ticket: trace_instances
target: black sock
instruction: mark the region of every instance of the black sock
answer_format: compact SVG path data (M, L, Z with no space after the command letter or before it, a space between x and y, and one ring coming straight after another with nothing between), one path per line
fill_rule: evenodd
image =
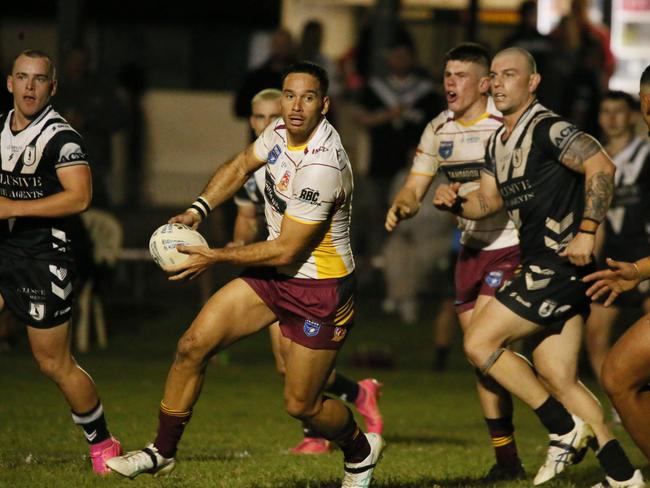
M343 452L345 462L352 463L357 463L363 461L370 453L371 449L366 437L357 425L350 410L348 408L348 419L346 424L340 432L330 440L338 445Z
M616 439L612 439L605 444L597 453L597 457L601 466L605 472L607 476L617 481L622 481L629 480L634 474L635 469L629 460L619 443Z
M548 398L541 406L534 410L540 420L549 432L558 435L563 435L569 432L574 428L575 424L570 414L561 403L551 396L548 397Z
M326 387L324 391L340 398L346 402L354 403L359 393L359 387L358 383L337 372L333 382L330 386Z
M317 431L312 427L307 424L306 422L302 422L302 426L303 434L305 438L317 438L321 439L325 437Z
M98 402L96 406L88 412L84 413L78 413L71 411L74 423L82 427L86 439L89 444L97 444L109 438L110 436L106 423L101 402Z

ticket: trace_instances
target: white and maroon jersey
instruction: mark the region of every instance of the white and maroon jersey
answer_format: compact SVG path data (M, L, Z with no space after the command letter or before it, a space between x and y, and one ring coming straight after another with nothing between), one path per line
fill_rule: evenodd
M0 157L1 161L0 176L0 196L15 200L30 200L44 198L62 191L63 188L57 176L57 170L64 167L76 165L89 165L81 136L49 105L29 126L15 134L11 129L12 111L0 117ZM61 258L70 251L70 244L67 217L55 218L21 217L0 222L0 246L3 251L23 256L43 258Z
M307 249L304 255L288 266L278 267L278 272L292 277L316 279L338 278L346 276L355 269L350 240L351 205L353 185L351 165L337 132L326 119L322 120L307 144L296 147L289 146L284 122L279 119L270 124L255 142L254 147L256 157L266 162L264 186L265 214L270 241L279 236L283 218L289 218L305 224L317 225L326 222L328 229L321 241L316 245Z
M447 110L442 112L427 125L421 137L413 162L411 173L435 177L439 169L443 171L449 181L461 183L459 194L463 196L479 188L481 171L485 166L485 153L486 143L490 135L502 125L501 115L495 107L491 98L489 98L486 112L471 122L464 122L455 119L453 112ZM458 218L458 226L462 232L461 243L469 247L487 250L500 249L518 244L518 235L514 224L508 217L506 211L502 210L496 214L478 221Z

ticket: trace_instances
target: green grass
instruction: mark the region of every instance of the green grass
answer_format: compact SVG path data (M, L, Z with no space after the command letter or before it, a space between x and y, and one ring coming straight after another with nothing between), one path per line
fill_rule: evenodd
M229 488L298 487L322 488L339 486L342 473L341 455L337 451L325 456L291 456L286 451L301 439L300 425L283 412L281 380L276 376L265 332L236 345L231 351L229 365L211 364L201 399L179 449L177 469L170 478L159 480L143 475L133 482L114 476L102 480L91 475L84 439L71 421L69 412L57 389L38 373L23 338L12 352L0 355L0 486L39 488L100 486L219 487ZM385 418L387 449L377 469L373 486L386 488L447 486L452 487L488 486L479 480L494 460L474 390L472 372L456 348L449 373L429 372L431 354L429 326L406 326L377 312L376 302L362 305L357 327L342 352L338 369L353 379L376 375L385 385L381 406ZM164 305L137 310L116 306L110 318L112 333L110 350L77 356L79 361L93 376L100 389L110 428L128 450L139 448L154 437L156 425L157 408L177 337L194 314L193 298L186 299L187 306L170 312ZM517 402L515 419L519 451L530 476L543 461L546 448L546 434L530 410ZM602 473L592 452L584 460L548 487L586 487L601 480ZM380 350L393 359L395 368L375 371L350 367L360 350ZM619 426L616 431L635 463L645 467L645 461ZM503 487L530 486L531 481L498 484Z

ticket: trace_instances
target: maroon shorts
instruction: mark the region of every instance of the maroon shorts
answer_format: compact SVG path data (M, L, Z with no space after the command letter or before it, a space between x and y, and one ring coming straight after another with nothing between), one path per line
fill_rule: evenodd
M301 345L311 349L339 349L345 341L347 335L353 324L355 279L353 274L338 279L310 279L294 278L279 274L273 268L252 268L244 271L241 277L277 316L283 336Z
M503 285L505 281L511 279L520 261L519 245L495 250L481 250L462 246L459 252L455 270L455 287L456 291L455 304L457 312L461 313L474 308L478 295L494 296L497 290Z

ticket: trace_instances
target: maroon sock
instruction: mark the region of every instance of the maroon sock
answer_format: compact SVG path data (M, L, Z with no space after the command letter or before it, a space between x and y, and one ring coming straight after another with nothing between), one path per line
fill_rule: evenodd
M344 461L350 463L358 463L364 460L370 453L370 446L366 437L359 428L354 420L352 413L348 410L349 418L343 430L331 440L337 444L343 452L344 456Z
M192 414L191 410L183 412L170 409L161 402L159 413L159 424L156 438L154 442L154 446L163 457L168 458L174 457L179 443L185 428L190 419Z
M505 417L496 419L485 419L491 438L492 443L495 453L497 464L504 467L514 467L521 464L518 454L514 437L514 427L512 421L512 417Z

